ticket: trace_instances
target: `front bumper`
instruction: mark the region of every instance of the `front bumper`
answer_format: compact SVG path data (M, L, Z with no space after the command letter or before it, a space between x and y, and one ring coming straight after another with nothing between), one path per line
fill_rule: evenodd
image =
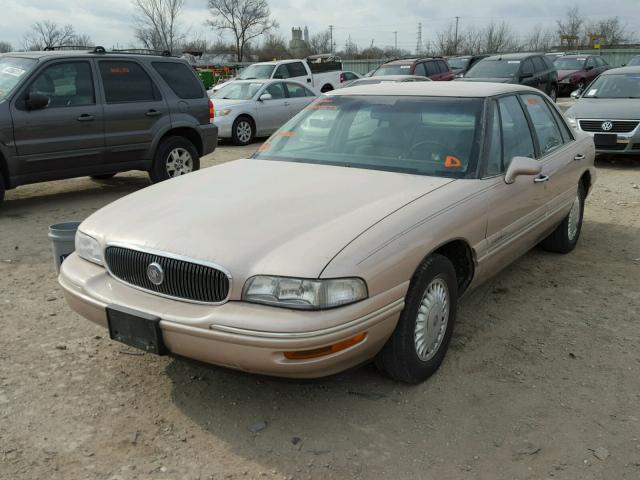
M192 304L163 298L133 288L109 276L105 269L79 258L75 253L62 264L59 279L70 307L84 317L107 328L106 306L117 305L160 317L160 326L165 345L172 354L248 372L285 377L314 378L334 374L365 362L373 357L383 346L393 331L404 304L403 296L406 285L349 306L318 312L297 311L233 301L217 306ZM287 359L283 352L312 350L341 342L363 332L367 334L363 341L344 350L317 358L298 360ZM274 326L270 329L258 328L258 324Z
M595 150L597 154L609 154L633 156L640 156L640 126L632 132L628 133L617 133L617 141L614 145L600 146L596 145ZM578 127L580 131L594 137L597 132L591 132L585 131Z

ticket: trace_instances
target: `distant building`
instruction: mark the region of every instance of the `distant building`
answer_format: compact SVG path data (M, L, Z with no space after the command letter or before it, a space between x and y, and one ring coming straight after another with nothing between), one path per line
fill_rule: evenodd
M293 27L291 31L291 39L289 43L289 48L291 55L295 58L299 58L303 57L308 54L309 48L309 30L305 25L304 30L299 27Z

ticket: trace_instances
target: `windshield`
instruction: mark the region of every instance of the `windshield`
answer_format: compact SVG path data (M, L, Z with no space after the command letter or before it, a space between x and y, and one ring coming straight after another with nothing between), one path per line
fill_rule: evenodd
M251 99L264 84L260 82L232 82L219 89L214 95L214 98L221 99L246 100Z
M466 69L469 63L470 59L471 58L467 58L460 57L456 58L449 58L448 61L449 65L451 69Z
M465 74L465 78L508 78L513 77L518 70L520 64L520 60L482 60L474 66Z
M276 65L264 65L255 64L249 66L242 71L236 79L269 79Z
M583 69L584 63L587 58L564 58L560 57L553 62L557 70L579 70Z
M618 74L602 75L595 80L590 86L588 91L582 96L586 98L640 98L640 73L630 73L626 74Z
M478 142L477 138L483 106L483 99L465 98L374 96L336 96L321 98L313 103L286 124L258 149L253 158L259 159L321 164L353 168L372 169L443 177L462 178L475 170Z
M627 65L630 66L640 66L640 56L635 56L629 61Z
M0 100L5 99L11 92L25 74L32 69L36 62L35 60L16 57L9 57L5 56L0 58Z
M372 76L400 75L411 75L411 64L395 64L393 65L384 65L375 70Z

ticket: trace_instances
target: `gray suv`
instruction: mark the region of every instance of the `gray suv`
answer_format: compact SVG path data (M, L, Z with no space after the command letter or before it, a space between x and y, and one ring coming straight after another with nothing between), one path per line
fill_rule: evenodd
M217 128L211 121L213 108L200 81L186 61L166 55L147 55L105 51L101 46L88 51L57 50L37 52L23 52L0 55L0 203L4 196L4 191L25 184L82 176L104 179L123 171L140 170L147 171L152 181L157 182L188 173L199 168L199 157L215 150L217 143Z

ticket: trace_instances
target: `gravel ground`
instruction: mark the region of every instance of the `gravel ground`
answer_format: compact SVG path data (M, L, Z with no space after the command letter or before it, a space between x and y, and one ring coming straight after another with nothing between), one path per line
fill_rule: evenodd
M55 278L46 227L53 222L82 219L107 203L149 184L145 174L131 173L98 183L86 178L27 186L8 193L0 218L0 479L220 479L224 478L361 479L411 478L464 479L640 479L640 324L640 163L620 160L599 161L599 183L587 203L582 239L574 253L562 257L535 249L463 301L450 352L438 373L423 385L411 386L391 382L369 365L322 381L288 381L249 375L179 359L145 355L109 340L107 332L77 316L67 307ZM248 155L257 145L244 148L223 145L203 162L204 167Z

